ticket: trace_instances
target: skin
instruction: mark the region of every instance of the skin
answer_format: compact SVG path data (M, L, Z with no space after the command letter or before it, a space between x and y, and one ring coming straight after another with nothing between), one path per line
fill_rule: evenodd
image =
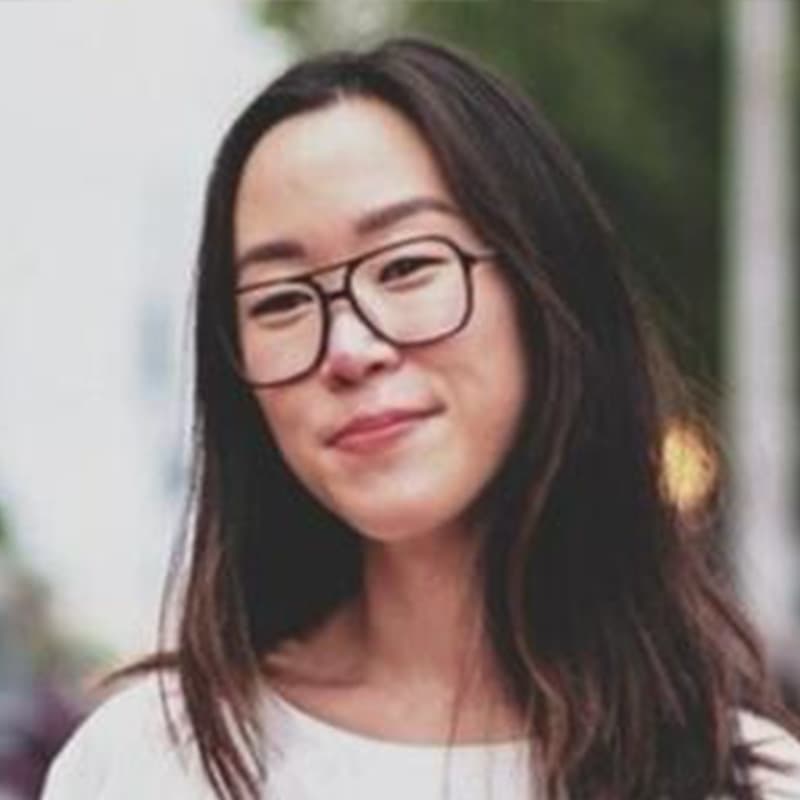
M479 664L478 674L491 674L476 626L480 604L471 570L478 537L468 509L497 469L513 441L525 403L527 380L526 356L515 316L511 291L498 263L482 260L473 271L475 306L468 326L447 340L413 348L399 348L376 337L356 316L345 299L334 302L327 354L318 370L293 384L254 391L267 423L288 464L309 491L365 537L365 584L358 602L337 612L309 641L289 643L275 662L308 679L294 682L294 700L343 725L394 738L438 738L466 664ZM240 272L240 283L296 275L414 235L446 235L470 252L488 249L458 212L426 143L404 117L383 102L357 97L287 119L261 137L245 165L234 211L236 254L241 256L266 242L292 240L296 253L266 262L253 260ZM357 453L328 444L329 435L357 414L388 407L426 409L432 414L384 444ZM419 196L447 203L455 213L426 208L367 230L356 230L356 222L371 212ZM310 676L308 664L325 664L325 673ZM342 276L335 272L326 288L338 288ZM466 735L483 738L475 722ZM382 708L382 724L375 721L376 708Z

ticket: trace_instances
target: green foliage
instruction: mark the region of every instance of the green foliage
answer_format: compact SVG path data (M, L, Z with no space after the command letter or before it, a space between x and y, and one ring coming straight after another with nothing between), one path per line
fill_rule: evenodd
M610 211L631 254L634 270L659 301L659 314L685 366L696 375L715 378L719 373L721 243L722 93L724 66L724 4L716 0L672 0L666 4L631 0L431 0L395 3L385 0L386 7L405 12L394 29L428 35L468 50L526 89L571 144ZM317 49L324 44L325 32L314 28L314 11L322 2L293 0L266 4L263 17L292 31L306 48Z

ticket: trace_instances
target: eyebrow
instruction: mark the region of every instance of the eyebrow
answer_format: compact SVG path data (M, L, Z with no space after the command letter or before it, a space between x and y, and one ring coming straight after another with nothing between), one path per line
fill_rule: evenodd
M462 216L456 207L445 200L430 196L419 196L404 200L370 211L355 221L353 229L357 235L363 236L381 231L416 214L428 211L435 211L457 217ZM240 271L254 263L263 264L267 262L303 258L307 252L299 241L292 239L277 239L259 243L247 248L234 262L235 270Z

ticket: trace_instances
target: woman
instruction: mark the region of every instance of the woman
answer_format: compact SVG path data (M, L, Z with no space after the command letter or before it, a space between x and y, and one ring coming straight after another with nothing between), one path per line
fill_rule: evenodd
M198 272L196 335L198 421L190 562L175 647L139 668L158 673L170 725L165 724L153 680L140 681L102 707L75 738L52 770L46 800L71 797L268 798L585 798L594 800L800 797L800 748L766 680L754 638L714 577L703 537L689 537L662 490L658 453L663 432L656 361L619 270L620 255L608 222L570 155L532 105L490 73L449 49L414 39L394 39L365 54L339 53L307 60L278 78L236 121L221 147L209 186Z

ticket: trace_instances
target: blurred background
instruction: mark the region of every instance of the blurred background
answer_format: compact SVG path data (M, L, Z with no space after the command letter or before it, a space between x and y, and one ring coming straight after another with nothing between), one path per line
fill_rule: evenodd
M252 95L296 57L317 49L370 42L389 32L414 31L466 48L527 89L570 143L612 213L641 284L708 420L676 419L663 449L667 485L688 514L701 505L723 467L728 480L722 529L738 589L765 637L772 664L791 697L800 691L800 624L798 447L800 425L798 232L797 125L800 108L800 11L793 0L677 0L662 4L632 0L188 0L0 0L0 599L0 800L37 798L42 771L71 728L97 697L90 689L97 676L154 646L162 581L180 521L185 484L190 379L188 302L205 178L223 130ZM721 451L710 446L708 424L720 431Z

